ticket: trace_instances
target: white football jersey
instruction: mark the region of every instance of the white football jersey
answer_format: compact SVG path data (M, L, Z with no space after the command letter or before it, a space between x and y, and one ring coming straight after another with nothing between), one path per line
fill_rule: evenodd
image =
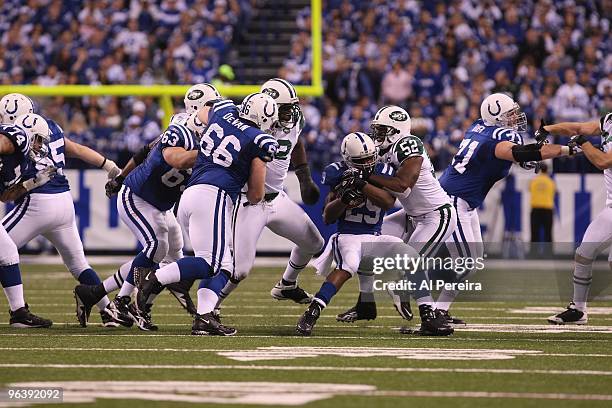
M284 184L288 171L291 159L291 155L300 134L303 128L304 123L303 118L287 133L281 129L275 128L269 132L277 141L279 145L278 151L274 159L267 164L265 183L265 192L270 193L283 191Z
M450 199L441 186L439 182L435 177L434 168L421 140L417 137L412 135L408 135L396 141L390 148L381 158L384 163L388 163L397 171L405 160L413 157L422 156L423 160L418 179L411 192L407 197L399 199L406 213L411 216L417 216L426 214L446 204L450 204Z
M605 153L609 153L612 149L612 113L608 113L600 118L600 126L602 134L601 147ZM604 177L607 193L606 206L612 207L612 168L604 169Z

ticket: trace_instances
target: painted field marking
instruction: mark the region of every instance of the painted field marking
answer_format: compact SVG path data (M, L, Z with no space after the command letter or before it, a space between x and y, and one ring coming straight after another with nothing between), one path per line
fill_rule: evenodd
M590 370L557 370L503 369L465 368L437 368L415 367L368 367L358 366L344 367L322 366L293 366L271 365L185 365L167 364L151 365L129 364L63 364L41 363L36 364L20 363L0 363L0 368L30 368L39 369L43 368L58 369L126 369L159 370L261 370L279 371L335 371L358 372L412 372L435 373L461 373L484 374L528 374L563 375L612 376L612 371Z
M117 400L130 399L154 401L193 403L215 403L261 405L281 405L296 406L341 395L347 395L359 397L406 397L524 399L612 401L612 395L604 394L534 393L471 391L458 392L452 391L403 390L378 390L374 385L352 384L256 382L204 381L200 382L194 381L58 381L56 382L30 382L12 383L7 386L17 388L63 388L63 403L95 403L97 399L113 399ZM0 403L0 406L10 406L6 403Z
M558 313L562 311L562 307L538 306L531 306L518 309L507 309L507 313L524 314L537 314L548 315ZM612 307L588 307L588 315L612 315Z

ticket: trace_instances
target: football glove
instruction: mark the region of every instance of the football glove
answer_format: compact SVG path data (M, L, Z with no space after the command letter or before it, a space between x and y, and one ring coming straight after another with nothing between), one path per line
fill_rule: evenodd
M350 208L354 208L360 206L364 202L366 198L365 198L364 194L356 190L344 190L340 196L341 201L345 204Z
M571 144L578 146L582 146L584 143L589 142L589 138L583 135L576 135L571 137L568 143L568 147Z
M537 175L541 169L541 167L540 162L536 161L530 161L528 162L523 162L519 163L519 166L526 170L532 171L530 170L533 170Z
M303 203L309 205L314 205L319 199L320 195L320 191L318 187L312 179L309 167L305 162L304 164L297 166L295 170L295 173L298 179L300 186L300 191Z
M109 180L106 184L105 187L106 196L110 199L111 198L119 192L122 186L122 184L125 179L125 177L119 175L113 179Z
M26 181L22 183L23 188L28 192L45 184L50 181L52 177L56 174L58 169L54 166L47 166L42 170L36 173L34 178Z
M548 143L547 137L551 134L543 127L546 125L544 120L542 118L540 126L536 131L534 136L537 143L537 144L542 145Z

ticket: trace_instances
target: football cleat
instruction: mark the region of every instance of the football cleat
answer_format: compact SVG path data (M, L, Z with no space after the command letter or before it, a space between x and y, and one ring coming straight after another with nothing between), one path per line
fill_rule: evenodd
M360 293L357 304L346 311L337 315L336 318L337 321L347 323L351 323L360 320L372 320L376 319L377 315L376 303L374 301L368 302L363 302L361 293Z
M559 325L573 324L574 325L584 325L588 323L588 318L587 313L577 309L574 302L570 302L565 311L555 315L549 317L547 320L550 324Z
M440 309L436 309L435 311L436 315L438 315L445 319L447 323L451 326L466 326L466 322L463 320L453 316L449 314L449 312L445 310Z
M100 314L103 327L113 328L121 326L120 325L120 323L114 320L110 314L108 313L106 309L101 311L100 310Z
M297 285L297 281L294 285L284 285L282 281L279 281L273 288L270 293L273 298L277 300L291 300L299 304L306 304L311 302L313 296L305 291Z
M212 317L219 323L221 323L221 315L220 308L215 308L211 313Z
M438 314L428 305L421 305L420 307L421 325L418 333L423 336L447 336L453 334L454 330L453 328L449 326L445 318Z
M318 302L313 300L308 308L299 320L296 326L296 330L299 335L306 336L310 336L315 325L317 321L320 316L322 310L322 306Z
M150 312L152 304L146 305L146 310L139 310L136 305L132 303L128 307L128 312L133 321L141 331L157 331L159 327L152 323L152 320Z
M163 285L158 281L154 271L149 271L146 275L142 276L138 284L138 291L136 299L136 305L139 311L147 310L147 302L151 294L155 294L160 293L163 289Z
M107 306L105 310L112 319L116 322L125 327L131 327L134 322L129 313L128 306L130 304L131 298L128 296L119 297L119 296L112 301Z
M226 336L234 336L238 331L234 328L226 326L217 321L217 320L212 313L201 314L196 314L192 327L192 335Z
M93 306L99 302L105 295L100 296L95 293L96 285L90 285L78 284L73 291L76 304L76 312L77 318L81 327L86 327Z
M412 312L409 300L409 296L402 296L402 294L398 294L391 290L387 291L391 298L393 302L394 307L398 313L403 319L408 321L412 320L414 316Z
M188 281L182 281L166 285L166 289L175 297L180 304L187 312L193 316L197 314L197 310L195 305L190 295L190 289L194 282L195 281L190 280Z
M9 311L10 315L10 326L17 328L48 328L52 326L52 321L35 315L29 311L29 306L26 304L25 306L14 311Z

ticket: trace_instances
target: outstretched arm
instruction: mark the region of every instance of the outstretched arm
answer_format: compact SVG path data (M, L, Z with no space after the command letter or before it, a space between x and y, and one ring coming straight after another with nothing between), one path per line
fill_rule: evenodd
M115 164L115 162L106 158L94 150L88 147L72 141L65 137L65 146L66 156L79 159L95 167L106 170L110 179L115 177L121 173L121 169Z
M544 129L550 133L565 136L581 135L588 136L595 136L601 134L600 123L596 119L595 121L583 122L564 122L556 124L548 125L544 126Z
M589 142L585 142L580 146L587 159L600 170L604 170L612 168L612 150L608 152L604 152L600 150L594 146Z
M542 145L536 144L520 145L507 141L502 141L497 144L495 148L495 157L504 160L515 162L522 162L539 161L557 157L570 155L571 151L569 147L555 144L546 144Z

